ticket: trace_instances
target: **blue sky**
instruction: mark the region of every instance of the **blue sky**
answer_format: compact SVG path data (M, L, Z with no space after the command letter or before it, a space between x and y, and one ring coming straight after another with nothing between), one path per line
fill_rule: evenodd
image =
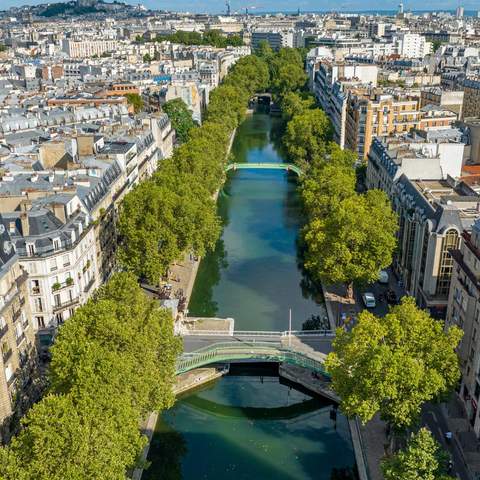
M390 1L384 2L377 0L341 0L337 3L329 0L231 0L232 10L243 10L247 6L256 6L258 11L270 11L287 10L292 11L298 8L302 10L329 10L334 9L338 11L387 9L396 9L399 1ZM143 4L151 8L181 11L204 12L220 12L225 10L225 0L138 0ZM476 0L468 0L461 2L457 0L425 0L421 2L412 2L404 1L405 8L428 10L454 9L461 3L467 10L473 10L480 9L480 3ZM0 0L0 9L27 4L47 3L48 0ZM138 3L133 0L128 0L128 3Z

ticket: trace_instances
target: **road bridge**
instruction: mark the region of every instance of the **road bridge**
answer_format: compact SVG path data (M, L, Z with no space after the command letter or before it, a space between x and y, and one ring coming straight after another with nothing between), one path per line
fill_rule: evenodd
M177 374L179 374L214 363L223 363L252 361L285 363L300 366L325 375L324 364L325 357L331 350L331 344L334 334L330 331L320 330L321 331L296 332L242 331L237 331L230 335L217 331L194 331L188 332L183 336L184 342L184 352L177 362Z
M293 172L299 176L303 176L303 171L297 165L289 163L272 163L274 162L266 163L243 162L241 163L230 163L226 165L225 170L227 172L232 170L249 169L278 170L282 170L289 171Z

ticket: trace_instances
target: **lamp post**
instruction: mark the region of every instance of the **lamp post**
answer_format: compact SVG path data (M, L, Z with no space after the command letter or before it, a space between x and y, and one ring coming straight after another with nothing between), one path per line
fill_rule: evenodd
M290 348L291 346L291 328L292 316L291 307L289 310L289 337L288 344Z

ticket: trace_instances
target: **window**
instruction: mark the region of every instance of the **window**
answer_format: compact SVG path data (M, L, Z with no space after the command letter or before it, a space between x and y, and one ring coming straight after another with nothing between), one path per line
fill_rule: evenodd
M51 260L50 258L49 265L50 271L54 271L58 269L57 264L56 258L52 258Z
M42 316L36 316L35 319L37 326L37 328L44 328L45 326L44 317Z
M40 285L39 280L32 280L31 283L32 294L37 295L41 294L40 293Z
M436 291L437 295L444 296L448 295L448 294L453 266L453 259L450 254L450 250L458 248L459 239L458 232L453 229L449 229L446 233L442 243L442 248L440 258L440 265Z
M66 267L70 265L69 257L68 255L64 255L63 258L63 266Z
M7 382L8 382L12 379L13 375L13 371L12 366L13 365L9 364L5 367L5 374Z
M57 307L61 305L61 299L60 294L55 294L54 297L54 303L56 307L57 305Z
M34 305L35 303L35 310L41 312L43 312L43 308L42 299L40 298L35 298Z
M35 248L34 244L26 244L27 252L28 255L30 256L34 256L35 254Z
M53 241L53 245L54 251L58 251L61 247L61 243L59 239L54 239Z
M19 339L23 334L23 329L21 324L19 323L18 322L15 326L15 330L16 338Z

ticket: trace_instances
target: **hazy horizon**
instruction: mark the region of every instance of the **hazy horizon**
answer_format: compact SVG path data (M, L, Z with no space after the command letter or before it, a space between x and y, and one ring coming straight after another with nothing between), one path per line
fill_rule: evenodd
M247 5L251 12L295 11L299 8L303 11L326 11L330 10L343 11L382 11L397 10L399 1L382 2L365 0L348 0L332 5L332 2L323 0L299 0L295 2L288 0L238 0L231 0L231 11L243 11ZM225 0L198 0L194 2L190 0L146 0L142 1L126 0L126 3L134 4L141 3L151 9L185 12L194 12L221 13L225 11ZM404 10L419 10L423 11L434 10L453 10L460 4L467 10L480 10L480 4L475 0L470 0L460 3L455 0L425 0L421 5L411 2L404 2ZM0 9L7 9L13 6L32 5L44 3L52 3L63 0L21 0L2 0Z

